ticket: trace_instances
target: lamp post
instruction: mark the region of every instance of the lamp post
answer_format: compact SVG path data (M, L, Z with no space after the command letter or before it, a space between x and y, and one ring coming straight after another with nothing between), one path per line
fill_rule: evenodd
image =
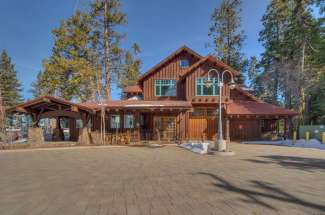
M231 78L231 80L229 84L229 87L234 90L235 84L232 73L228 70L225 70L221 72L221 80L220 78L220 74L218 70L214 69L210 69L208 72L208 78L205 82L205 84L207 87L211 87L213 83L210 77L210 73L214 71L217 75L219 91L219 111L218 130L218 138L216 141L216 143L214 149L220 152L225 151L226 151L226 142L223 138L222 118L222 103L221 105L222 99L222 88L224 84L224 75L225 73L229 73Z

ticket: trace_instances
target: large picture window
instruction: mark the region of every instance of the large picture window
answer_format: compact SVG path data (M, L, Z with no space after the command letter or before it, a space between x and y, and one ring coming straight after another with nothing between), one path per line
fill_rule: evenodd
M129 114L125 114L127 115L124 115L124 128L134 128L134 115Z
M176 80L155 80L155 95L158 96L176 96Z
M110 127L114 129L119 128L120 128L120 115L111 115L110 122Z
M218 95L219 91L218 90L218 82L216 78L213 78L212 81L212 86L208 87L207 88L205 81L206 83L207 78L200 78L196 80L196 95L199 96L213 96Z

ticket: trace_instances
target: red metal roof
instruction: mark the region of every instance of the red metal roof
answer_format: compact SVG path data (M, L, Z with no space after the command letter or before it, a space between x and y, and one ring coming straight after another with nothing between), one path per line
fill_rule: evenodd
M174 109L172 108L178 109L176 108L188 109L192 108L191 102L185 101L173 101L169 100L159 101L154 101L134 100L116 100L114 101L108 101L104 102L104 106L107 108L112 108L112 109L116 108L131 109L137 109L156 108L163 109L170 108ZM100 110L101 105L98 103L92 102L88 102L90 103L82 103L81 105L92 109L99 110Z
M123 89L123 92L126 93L142 93L142 90L139 85L135 85L131 86L128 86Z
M230 103L229 103L227 107L226 113L229 115L288 115L292 116L297 115L297 112L278 106L263 102L247 101L234 101Z

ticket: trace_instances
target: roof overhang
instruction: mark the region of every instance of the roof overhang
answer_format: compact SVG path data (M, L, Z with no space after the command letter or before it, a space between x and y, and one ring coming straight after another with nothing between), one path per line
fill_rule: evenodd
M264 102L258 101L232 101L227 104L226 113L229 116L235 116L240 117L245 116L266 117L270 118L271 117L275 118L280 117L292 117L298 115L298 113L292 110L281 107Z
M91 113L94 111L93 110L89 108L79 104L71 102L67 100L61 98L50 96L43 96L38 98L37 98L17 105L13 107L8 108L6 111L8 113L36 113L40 111L41 110L46 110L51 111L63 109L62 110L68 109L75 112L82 111Z

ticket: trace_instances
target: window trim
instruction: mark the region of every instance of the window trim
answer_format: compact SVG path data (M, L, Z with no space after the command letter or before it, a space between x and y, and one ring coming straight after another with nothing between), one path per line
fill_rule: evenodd
M134 114L124 114L123 121L123 125L125 129L134 129L135 128L134 123L135 120L133 119L135 119ZM127 117L125 116L132 116L132 127L126 127L126 123L127 125L126 121Z
M177 95L177 80L175 79L158 79L154 80L154 92L156 93L154 93L156 97L176 97ZM175 95L161 95L161 87L164 86L175 86ZM174 85L169 84L161 85L161 84L159 85L160 89L160 95L157 95L157 82L159 81L169 81L174 82Z
M113 129L120 129L121 127L121 115L119 114L111 114L110 117L110 128ZM117 127L113 126L112 125L112 117L114 116L118 116L119 120L119 123L117 124L118 126Z
M212 87L212 89L213 87L212 92L216 92L214 93L216 94L208 95L203 94L203 90L204 84L205 83L200 83L200 86L203 86L203 87L199 87L201 88L200 90L202 94L200 95L198 93L198 84L199 80L203 80L208 78L206 77L200 77L202 78L197 78L195 81L195 92L196 96L215 96L219 96L219 90L218 79L216 78L212 78L213 83Z
M190 64L188 59L187 58L184 58L180 59L180 68L183 69L189 68ZM187 63L186 67L185 65L184 67L182 63L183 62L186 61Z

